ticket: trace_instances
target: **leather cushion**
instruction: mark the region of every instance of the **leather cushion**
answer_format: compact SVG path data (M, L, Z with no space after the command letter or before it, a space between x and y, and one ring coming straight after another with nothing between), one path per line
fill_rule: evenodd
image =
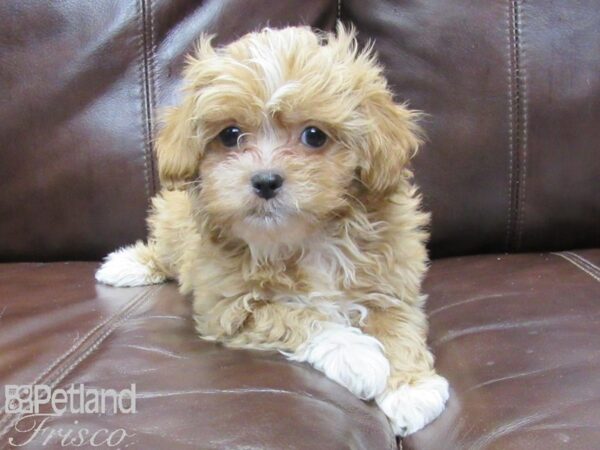
M67 427L74 419L91 429L123 427L136 435L138 444L146 448L221 448L226 445L268 448L395 448L395 441L386 419L374 405L361 402L339 386L303 364L293 364L272 353L228 350L199 340L194 333L189 302L179 295L172 284L149 288L119 289L93 284L94 263L0 265L0 298L6 299L0 313L0 383L29 384L35 380L60 386L83 382L92 387L125 388L135 381L139 397L138 413L130 416L64 416L53 423ZM597 332L600 318L600 249L574 253L477 256L435 260L425 282L431 326L430 341L440 372L450 380L452 390L448 408L439 419L424 430L404 440L404 448L417 450L478 448L500 449L595 448L600 428L600 339ZM0 414L0 429L10 423Z
M595 1L545 1L473 2L462 0L430 0L418 2L393 2L380 0L304 1L229 0L220 2L181 0L137 0L81 2L42 2L11 0L0 3L0 113L0 260L96 259L145 235L144 219L149 197L158 189L152 147L159 121L159 107L177 103L182 60L201 31L217 34L217 43L224 43L260 26L304 23L332 30L339 5L343 21L355 25L362 41L374 40L396 98L428 113L423 123L429 139L415 161L416 176L433 217L431 249L434 257L486 252L562 249L600 246L600 160L597 149L600 144L600 38L600 14Z
M430 340L439 371L450 379L452 392L447 411L429 427L403 441L405 450L477 449L496 450L517 449L540 450L564 448L585 450L595 448L600 440L600 319L600 249L574 253L511 255L456 258L434 262L426 283L431 331Z
M356 25L363 41L373 40L398 99L428 113L422 123L429 139L415 161L415 174L424 194L426 208L433 213L431 248L435 257L487 252L553 250L600 246L600 156L600 76L600 10L595 0L573 2L568 0L541 1L477 2L466 0L438 0L395 2L376 0L343 0L341 18Z
M160 115L157 108L177 102L183 57L190 52L201 32L218 33L217 42L231 41L250 31L270 24L275 27L303 23L326 29L333 27L337 6L331 1L292 1L230 0L223 2L187 0L96 0L92 2L46 2L10 0L0 2L0 178L0 261L28 261L76 259L98 259L117 247L145 237L145 218L149 198L159 189L152 148Z
M0 327L0 384L43 384L60 387L83 384L88 388L125 389L136 383L136 414L99 415L67 413L50 419L46 426L55 430L125 430L130 434L121 447L183 449L262 448L395 449L396 442L386 418L374 404L362 402L342 387L304 364L289 362L277 353L227 350L218 345L202 341L195 334L190 301L179 294L174 284L146 288L120 289L95 284L93 277L96 263L54 263L50 264L0 264ZM43 445L47 435L40 434L28 442L33 434L15 432L16 415L0 413L0 449L12 439L24 448L63 448L56 436ZM23 419L18 426L21 430L33 428L33 420ZM0 404L5 405L3 387L0 391Z

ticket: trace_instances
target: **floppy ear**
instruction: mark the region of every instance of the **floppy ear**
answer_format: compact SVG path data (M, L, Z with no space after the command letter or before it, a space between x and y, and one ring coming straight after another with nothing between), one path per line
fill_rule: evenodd
M192 124L190 107L186 103L166 111L164 116L165 124L158 136L156 143L156 148L158 163L159 175L162 187L170 190L182 188L184 183L194 180L198 175L199 164L202 154L202 150L198 145L197 139L194 139L195 131Z
M359 168L358 175L362 183L371 193L384 196L394 193L402 180L406 175L405 167L409 161L416 153L421 143L421 131L416 122L421 113L407 109L404 105L395 104L388 89L382 87L368 97L363 104L363 111L367 120L367 130L363 144L363 156Z
M184 97L181 104L164 112L164 125L156 140L156 147L159 175L162 187L170 190L183 188L184 184L197 178L198 174L199 164L204 152L204 145L202 141L202 131L196 119L195 96L206 82L201 71L203 60L215 54L211 44L212 37L202 35L197 45L195 55L187 58L184 73Z

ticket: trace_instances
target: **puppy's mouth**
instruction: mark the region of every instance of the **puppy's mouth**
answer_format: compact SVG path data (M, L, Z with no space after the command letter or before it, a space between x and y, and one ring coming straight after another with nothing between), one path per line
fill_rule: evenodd
M244 223L255 226L271 228L283 225L286 220L289 216L289 212L284 207L271 207L267 208L261 207L252 208L244 218Z
M289 245L297 244L302 241L310 230L310 226L306 222L304 215L298 208L287 202L270 200L261 204L253 204L248 206L233 226L233 233L238 237L255 246L268 246L279 243Z

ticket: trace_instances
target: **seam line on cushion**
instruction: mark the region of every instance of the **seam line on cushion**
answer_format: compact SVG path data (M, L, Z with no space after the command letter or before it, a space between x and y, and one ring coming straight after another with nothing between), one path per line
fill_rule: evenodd
M139 72L142 108L142 115L141 119L142 123L144 163L144 171L146 194L148 201L154 193L154 175L152 149L153 135L152 101L151 70L150 66L151 40L148 35L150 28L148 24L147 16L149 8L145 0L139 0L136 5L139 24L140 47L139 64Z
M342 18L342 0L337 0L337 18L339 22Z
M522 223L524 211L523 204L526 156L527 152L527 108L525 98L525 82L523 66L523 60L524 54L522 42L522 13L520 0L509 0L508 26L509 54L509 176L508 184L509 202L506 236L506 247L508 251L519 249L522 232Z
M129 302L119 311L98 324L79 339L65 352L55 360L29 384L33 384L31 385L39 384L42 379L52 372L59 365L84 344L84 342L88 339L101 328L105 326L121 313L131 307L136 300L143 295L143 293L136 297L135 297ZM0 406L0 418L4 413L4 406ZM0 425L2 425L6 419L6 417L0 419Z
M117 317L128 311L135 303L139 298L143 297L146 293L142 292L127 303L118 311L114 314L108 317L93 328L87 333L79 339L65 352L61 355L49 366L32 381L31 384L37 384L73 353L83 345L86 340L87 340L100 329L107 325ZM4 414L3 405L0 409L0 414ZM0 424L3 422L0 419Z
M148 0L148 12L150 28L149 29L149 75L150 121L149 158L151 165L151 178L152 182L151 186L153 195L157 192L155 158L154 145L156 121L155 119L157 83L156 81L157 67L157 60L156 56L157 52L155 20L154 4L152 0Z
M600 267L599 267L587 259L577 253L568 251L566 252L562 252L569 255L577 259L583 264L587 266L594 272L600 276Z
M505 240L505 247L507 251L510 250L511 232L512 224L513 190L513 175L514 141L513 136L514 132L513 127L514 120L513 101L514 94L513 71L513 53L512 22L513 10L512 6L513 2L509 0L507 4L507 11L506 15L507 25L507 43L508 81L507 85L508 89L508 201L506 225Z
M568 261L572 264L592 277L597 281L600 282L600 275L594 272L595 265L590 266L586 266L585 262L589 262L582 258L579 260L573 256L580 256L574 254L570 252L566 252L564 253L552 253L552 254L560 257Z
M146 72L145 66L146 62L145 47L145 24L143 0L136 1L136 13L138 24L138 28L139 40L138 45L139 49L138 74L140 90L141 110L141 117L140 117L142 133L142 143L143 159L144 179L145 191L148 202L150 197L149 177L148 168L148 146L147 123L147 106L145 74Z
M594 274L600 277L600 267L597 266L590 261L575 252L566 251L564 252L559 252L562 254L567 255L577 260L589 270L593 272L594 272Z
M528 151L528 95L527 82L526 51L524 37L524 15L525 1L517 2L516 17L518 18L517 25L519 31L518 36L519 71L521 108L521 148L522 154L521 158L520 177L517 217L518 217L516 242L516 250L520 249L522 244L522 238L524 227L525 218L526 186L527 173Z
M90 343L86 350L82 353L72 362L67 366L60 370L57 374L52 387L56 386L59 383L79 365L84 360L93 353L108 336L132 315L142 303L146 303L151 298L152 298L157 288L152 288L146 295L142 296L128 311L119 318L111 323L104 332L97 337L94 341Z
M131 316L131 315L141 304L146 302L153 297L158 289L157 287L153 287L148 290L135 297L116 313L105 320L96 326L74 344L73 346L60 356L30 384L34 385L42 383L53 388L65 378L75 368L98 348L103 341L121 324ZM0 420L0 426L6 424L6 426L0 430L0 439L8 433L15 422L19 420L22 414L7 414L2 411L4 416ZM63 366L60 370L56 370L62 365ZM89 339L91 341L86 344Z

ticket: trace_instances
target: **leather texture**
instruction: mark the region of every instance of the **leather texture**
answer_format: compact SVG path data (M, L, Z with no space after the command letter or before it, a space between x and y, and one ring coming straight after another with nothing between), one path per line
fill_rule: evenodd
M41 2L33 0L11 0L0 2L0 238L0 260L15 261L78 259L98 259L117 247L145 237L145 217L150 197L159 189L152 148L160 115L158 108L176 103L183 59L202 32L217 34L217 44L229 41L268 24L275 27L301 23L331 30L335 22L337 5L326 0L305 1L213 0L95 0L91 2Z
M122 443L134 449L204 449L255 448L279 450L286 448L309 449L395 449L396 441L384 415L373 403L365 403L340 386L304 364L289 362L277 353L227 350L216 344L201 341L195 333L190 301L179 294L174 284L142 288L114 288L95 284L93 276L97 263L66 263L32 264L0 264L0 384L42 384L59 387L83 384L89 388L124 389L136 383L136 414L97 415L68 413L54 418L47 425L54 429L125 430L132 436ZM61 448L61 438L56 437L43 444L46 437L40 434L29 442L32 434L15 432L15 424L20 415L0 413L0 448L15 448L10 441L26 449ZM17 425L20 430L32 428L32 421L25 419ZM0 405L5 405L3 387L0 391Z
M386 419L374 405L361 402L338 385L304 365L286 362L282 356L270 353L227 350L199 340L194 333L189 301L178 294L173 284L147 288L123 289L95 285L92 278L95 263L0 264L0 296L3 300L0 322L0 383L54 383L58 386L83 383L91 387L122 388L136 382L138 398L137 414L109 416L67 415L54 419L53 426L67 428L75 420L91 429L123 427L132 435L133 448L202 448L391 449L397 445ZM600 249L574 252L460 257L435 261L425 282L431 326L430 341L440 372L449 379L453 391L446 412L428 427L403 441L404 450L454 449L594 449L600 437L600 346L598 304L600 297ZM13 432L6 415L0 415L0 429L9 426L11 431L0 439L0 443L27 437ZM57 438L43 448L60 448ZM25 448L40 448L36 439Z
M139 0L80 2L44 2L12 0L0 4L0 177L3 186L0 196L0 259L7 260L97 259L116 247L145 237L144 218L149 198L158 188L152 145L160 122L160 108L177 103L182 61L201 32L216 33L216 43L225 43L259 27L302 23L331 30L337 17L357 28L362 41L373 40L397 99L429 114L422 123L429 139L415 161L416 177L433 217L431 248L433 257L500 251L560 250L600 246L600 160L598 156L600 109L600 18L596 0L550 2L513 0L474 3L463 0L437 0L398 2L380 0L246 1Z
M159 188L152 145L160 125L160 108L177 103L183 57L201 32L217 33L216 43L226 43L258 27L303 23L331 31L338 17L357 28L362 43L372 38L397 99L429 113L422 123L429 138L413 164L428 210L433 212L431 251L435 259L425 282L431 326L430 341L440 372L449 379L452 390L447 411L429 427L399 442L404 450L465 449L595 449L600 441L600 188L600 10L596 0L513 0L477 2L462 0L289 0L127 0L63 1L7 0L0 2L0 261L0 327L0 384L49 384L60 388L83 382L90 387L118 389L137 384L137 415L67 415L53 418L53 426L67 430L74 423L92 430L123 428L132 435L128 448L394 449L398 444L383 414L372 404L360 401L306 365L290 363L274 353L233 351L197 339L188 302L172 284L143 288L118 289L94 284L93 274L98 262L63 262L67 260L97 260L108 252L145 236L144 220L149 199ZM15 432L16 416L0 411L0 448L10 448L9 440L32 436ZM36 436L25 448L62 448L58 437Z
M434 213L431 246L434 257L486 252L553 250L600 246L600 130L597 125L600 119L600 11L596 0L585 0L574 4L568 0L526 1L519 0L474 2L466 0L436 0L399 2L372 0L344 0L341 18L356 25L363 40L373 40L398 99L429 114L423 123L429 140L415 160L415 174L424 194L426 208Z
M427 278L425 288L429 295L430 341L439 371L449 378L453 390L446 412L427 428L404 440L404 450L480 449L493 450L522 449L595 449L600 441L600 318L600 249L574 252L464 257L441 260L434 263Z

